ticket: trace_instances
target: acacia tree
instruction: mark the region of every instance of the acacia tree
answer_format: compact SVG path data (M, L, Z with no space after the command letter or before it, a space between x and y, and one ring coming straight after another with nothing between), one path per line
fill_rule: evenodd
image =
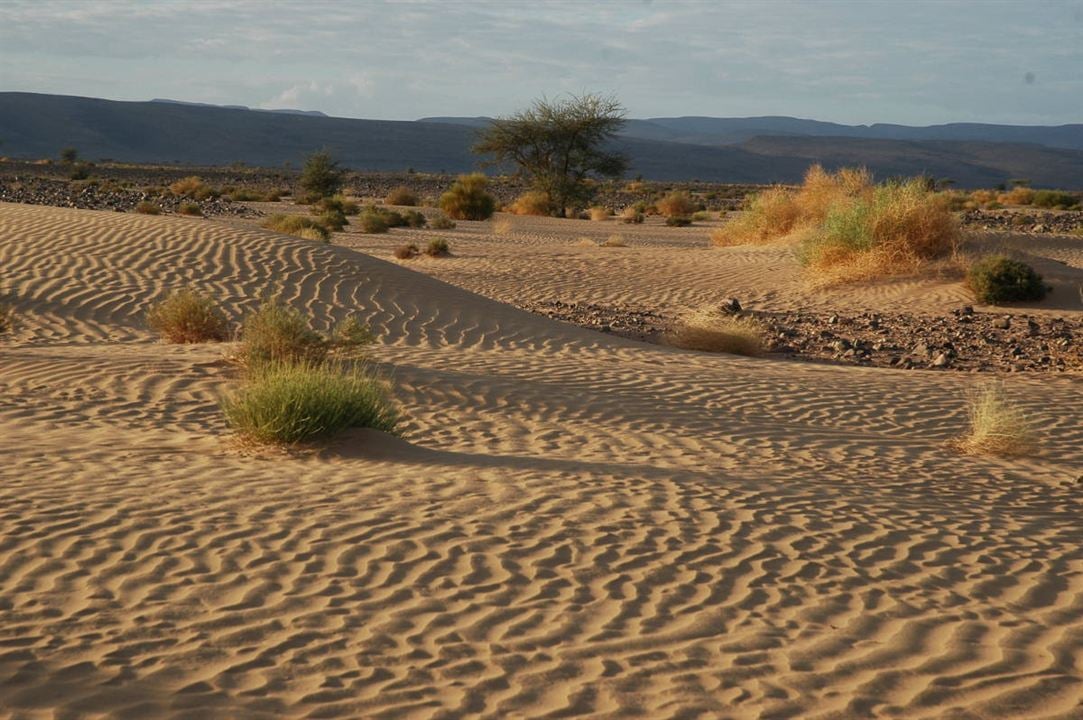
M300 179L300 185L308 197L316 199L332 196L339 191L343 183L344 175L338 164L326 150L314 153L307 158Z
M586 94L552 101L544 98L535 101L531 107L508 117L495 119L483 132L474 148L475 153L489 155L496 164L511 162L517 165L519 174L529 178L534 188L547 196L551 213L563 217L569 205L586 206L594 191L586 181L590 177L619 177L627 168L627 159L622 155L607 148L608 144L624 124L625 109L614 97Z

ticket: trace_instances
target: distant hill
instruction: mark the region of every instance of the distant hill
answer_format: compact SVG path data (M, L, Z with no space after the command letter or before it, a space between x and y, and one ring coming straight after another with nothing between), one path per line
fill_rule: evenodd
M258 112L268 112L275 113L304 115L320 117L328 117L324 112L312 110L284 109L274 109L252 108L242 105L217 105L206 103L201 103L160 98L156 98L149 101L156 103L163 103L203 107L217 107L229 109L252 110Z
M290 163L298 166L311 151L326 148L347 167L359 170L404 170L464 172L478 168L478 159L470 151L478 129L490 121L486 118L431 118L420 121L389 121L339 118L290 112L274 112L166 101L131 102L27 93L0 93L0 154L16 157L56 157L61 148L73 146L86 158L144 162L221 165L237 162L269 167ZM920 174L951 178L964 187L988 186L1023 176L1039 187L1083 188L1083 150L1033 143L1041 129L1006 126L938 126L962 133L992 133L1000 137L1030 137L1032 143L991 141L986 137L934 139L862 138L827 134L836 124L773 117L767 127L746 137L761 119L674 118L630 121L626 133L615 143L631 160L630 176L641 175L647 179L751 183L796 182L814 161L833 169L843 165L865 165L878 177ZM1044 129L1047 142L1070 142L1075 125ZM730 123L731 142L720 142L719 123ZM797 133L814 125L816 132ZM931 128L904 128L908 132Z

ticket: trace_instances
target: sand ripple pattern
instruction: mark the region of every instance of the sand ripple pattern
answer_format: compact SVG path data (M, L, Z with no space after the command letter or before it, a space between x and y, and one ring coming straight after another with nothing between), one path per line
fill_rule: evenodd
M1083 511L1077 477L1083 470L1083 388L1078 377L1007 380L1043 430L1043 452L1029 460L963 459L944 446L964 421L959 377L737 359L635 344L540 318L357 252L214 222L0 205L0 286L16 290L24 325L0 354L0 718L111 717L1076 718L1083 707ZM383 332L375 357L393 375L409 417L405 439L356 432L318 455L297 458L246 456L225 444L214 398L234 377L223 346L175 347L156 344L141 324L147 305L178 283L213 291L236 318L273 290L326 325L354 311Z

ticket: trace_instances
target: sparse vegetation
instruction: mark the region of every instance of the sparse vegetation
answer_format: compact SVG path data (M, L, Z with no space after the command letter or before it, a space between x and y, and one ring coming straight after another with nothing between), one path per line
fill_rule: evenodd
M197 176L188 176L169 185L169 190L171 194L177 197L183 197L198 200L202 200L212 196L213 192L211 188L205 184L201 178Z
M341 214L347 216L357 216L360 212L360 206L357 202L348 199L341 195L337 195L330 197L323 197L313 204L312 213L325 213L329 212Z
M604 247L628 247L623 236L618 234L613 234L608 237L606 241L601 245Z
M751 198L747 208L738 216L713 232L711 236L712 243L719 246L750 244L760 244L774 241L791 233L803 217L792 192L780 187L774 187L761 192Z
M196 217L202 217L203 213L201 207L196 203L186 202L178 205L176 212L181 215Z
M456 226L455 222L442 213L441 213L434 217L429 226L434 229L443 230L454 229Z
M644 213L635 206L627 206L620 212L620 218L624 224L642 224L645 219Z
M169 343L186 344L227 340L228 334L228 322L226 316L212 299L191 289L181 289L172 293L162 301L151 306L147 314L148 327Z
M373 337L369 329L352 317L337 326L329 337L312 329L306 319L299 311L273 298L264 301L258 309L245 318L241 334L242 346L239 358L249 366L267 363L315 363L324 361L330 352L349 354L372 342Z
M425 249L425 254L431 257L445 257L450 256L450 248L448 243L445 239L439 238L431 240Z
M135 206L134 211L135 213L149 215L159 215L162 209L155 203L148 201L142 201Z
M967 274L967 285L974 293L979 302L990 304L996 304L1004 302L1033 301L1041 300L1045 297L1047 290L1042 278L1029 265L1002 255L991 255L980 259L971 266Z
M688 217L697 210L697 206L690 196L686 192L680 191L675 191L666 195L655 204L660 213L668 218L680 217L684 218Z
M972 392L968 400L969 432L955 442L957 448L968 454L1023 455L1033 452L1037 446L1036 436L1031 422L1024 412L1009 400L1001 384L991 383Z
M267 217L261 224L262 227L278 232L294 235L305 239L327 242L331 234L329 229L312 218L300 215L275 214Z
M613 213L607 208L599 206L594 206L589 209L589 216L591 220L597 222L609 220Z
M487 191L487 178L478 172L470 175L461 175L446 193L440 197L440 208L448 217L459 220L485 220L491 217L495 209L496 204L494 199Z
M323 213L317 217L316 222L331 232L335 232L342 231L348 223L346 216L340 211L334 210L330 210Z
M406 186L398 186L390 191L385 199L385 204L396 206L408 206L412 207L418 205L418 198L416 194Z
M408 243L397 247L393 255L398 259L403 260L416 258L420 253L419 247L414 243Z
M388 213L378 211L373 208L367 208L360 216L360 223L361 229L364 233L375 234L382 234L388 232L390 225L388 221Z
M764 352L765 343L764 336L765 332L761 324L753 318L731 314L708 308L702 308L687 314L679 319L669 337L671 343L681 348L710 352L719 352L750 356L758 356Z
M698 211L693 213L691 217L692 221L697 222L705 222L711 220L712 216L710 212L706 211Z
M229 425L243 437L253 442L292 445L330 437L347 428L366 427L393 433L399 420L399 413L390 396L387 385L368 371L355 365L304 361L297 363L272 362L254 369L240 388L222 398L221 406Z
M512 204L508 206L507 210L517 215L544 216L550 216L552 204L549 197L546 193L539 191L529 191L518 196Z
M327 151L321 151L313 154L307 158L300 177L299 184L305 196L313 201L336 195L342 186L344 179L344 174L337 163Z
M666 226L673 227L686 227L692 224L691 218L684 216L668 216L665 221Z
M1035 207L1047 208L1068 209L1078 205L1081 201L1075 195L1066 192L1051 190L1039 190L1034 192L1032 203Z

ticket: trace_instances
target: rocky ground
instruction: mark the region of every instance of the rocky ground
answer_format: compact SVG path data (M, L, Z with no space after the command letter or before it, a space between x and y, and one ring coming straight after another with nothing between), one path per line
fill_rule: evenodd
M140 202L149 201L160 207L163 212L176 212L181 203L193 203L198 205L204 216L256 217L263 213L240 203L235 203L223 197L197 200L139 189L122 187L110 182L73 181L36 177L15 177L0 177L0 202L6 202L97 210L132 211Z
M998 211L982 210L969 210L961 214L961 222L964 227L985 229L1048 234L1069 234L1083 231L1083 211L1035 211L1029 210L1002 210Z
M1083 369L1083 322L1042 316L1004 315L975 312L969 305L942 317L905 314L864 313L853 315L814 313L767 313L740 309L740 303L731 299L722 304L721 310L753 316L764 325L771 355L837 363L907 369L929 369L974 372L1057 372ZM586 327L643 341L663 343L676 318L641 308L613 307L574 302L552 301L525 305L526 310Z

